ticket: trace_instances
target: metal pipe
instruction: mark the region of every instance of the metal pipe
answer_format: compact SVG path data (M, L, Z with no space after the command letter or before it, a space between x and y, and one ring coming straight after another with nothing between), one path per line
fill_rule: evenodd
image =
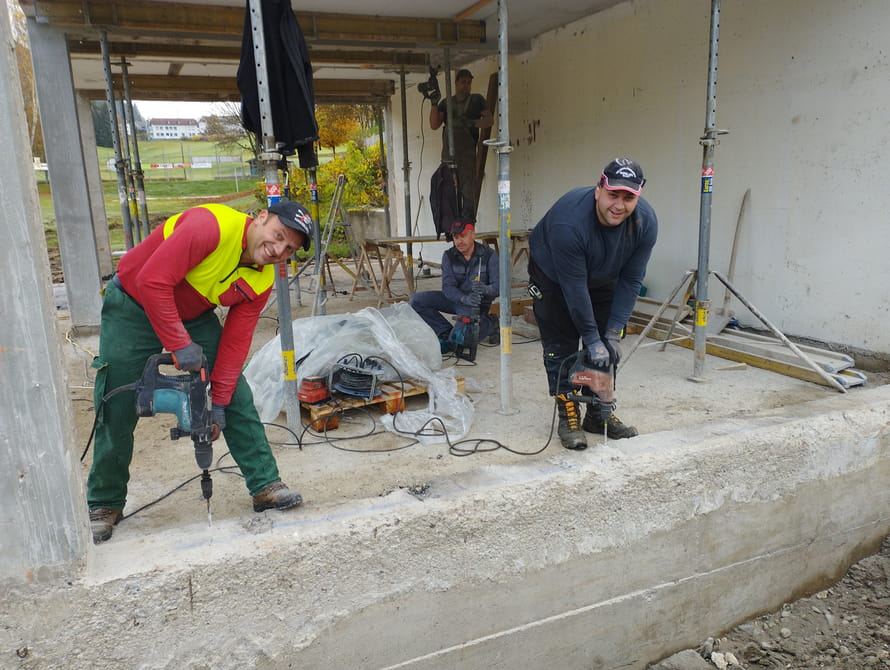
M401 105L402 127L403 159L403 181L404 197L405 219L405 236L410 237L412 233L411 226L412 219L411 214L410 177L410 172L411 168L408 150L407 109L405 68L402 64L400 71ZM409 242L407 245L407 253L410 264L412 257L412 246Z
M499 69L498 78L499 104L498 138L495 149L498 157L498 201L499 223L499 273L500 277L499 294L500 309L499 311L501 352L500 361L500 412L506 414L513 413L512 365L512 313L511 276L512 272L510 222L511 215L510 186L510 155L512 148L509 138L508 26L508 17L506 0L498 0L498 65Z
M278 163L280 156L277 151L272 122L269 85L267 76L265 42L262 14L261 0L249 0L253 46L257 78L263 152L259 157L264 164L267 205L271 206L280 201L281 195L278 173ZM300 418L300 407L297 395L297 382L288 276L288 262L279 263L276 285L279 319L279 332L282 354L283 373L285 392L284 403L289 429L299 434L302 429Z
M143 237L147 237L150 233L150 226L144 182L138 146L137 130L133 111L131 86L128 73L128 63L122 58L120 63L122 71L122 79L124 87L125 99L131 124L131 130L133 153L133 161L131 165L131 171L135 180L139 210L139 218L142 228Z
M381 184L381 189L384 197L383 204L385 219L385 229L387 237L391 237L391 225L388 188L388 171L384 141L384 109L382 105L377 105L375 109L377 113L378 131L378 139L380 156Z
M443 49L444 58L446 101L446 125L445 129L448 152L447 151L449 165L454 169L456 164L454 132L454 102L452 98L451 71L450 50L448 46Z
M125 165L125 177L128 196L128 205L133 225L134 243L138 244L143 239L142 230L139 223L135 183L131 167L130 152L130 146L127 115L125 105L125 101L122 97L120 107L122 119L118 122L121 132L121 151L124 167Z
M792 342L776 327L751 303L733 286L727 278L717 271L713 271L714 276L723 283L726 288L731 291L736 298L770 330L774 336L780 340L795 354L831 386L844 394L847 389L810 358Z
M312 167L307 169L310 177L311 212L313 220L313 227L314 245L313 250L315 285L316 290L312 315L325 315L326 285L325 268L326 258L323 254L327 249L322 250L320 220L320 204L317 180L317 167Z
M717 142L717 135L722 133L716 129L716 95L718 60L720 0L712 0L711 9L710 41L706 109L706 121L705 132L700 141L703 147L700 208L699 242L694 323L695 345L694 367L692 379L696 381L703 381L703 370L706 351L707 321L710 304L708 293L710 229L714 170L714 155Z
M627 353L622 356L618 368L619 372L631 356L641 345L644 339L652 329L670 305L672 301L680 291L690 280L695 271L687 270L681 280L673 289L668 298L664 301L645 327Z
M114 149L119 201L121 211L125 245L127 251L133 247L133 235L129 209L124 166L121 155L120 139L116 114L116 106L113 89L113 80L111 68L107 35L103 30L100 34L100 42L105 79L106 99L110 117L112 140Z

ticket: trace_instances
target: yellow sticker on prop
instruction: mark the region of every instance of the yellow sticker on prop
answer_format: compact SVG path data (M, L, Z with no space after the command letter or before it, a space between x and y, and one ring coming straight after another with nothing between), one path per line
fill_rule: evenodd
M512 327L501 327L501 340L502 352L508 354L512 353Z
M702 327L707 326L707 320L708 310L703 308L698 308L696 311L696 326Z
M294 351L282 351L282 357L284 373L284 380L296 380L295 356Z

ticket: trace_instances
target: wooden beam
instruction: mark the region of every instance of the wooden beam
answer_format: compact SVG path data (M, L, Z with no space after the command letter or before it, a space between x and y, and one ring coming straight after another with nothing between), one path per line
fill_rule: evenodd
M122 34L140 38L155 37L204 39L217 38L240 41L243 33L245 9L241 7L133 0L19 0L25 15L55 26L92 31L106 30L112 39ZM314 42L373 46L385 43L392 45L411 45L480 44L486 41L485 23L478 21L458 21L435 19L326 13L294 12L309 44Z
M164 60L209 61L239 63L241 51L240 46L228 46L176 43L178 44L118 41L109 41L109 51L112 57L143 58L151 58ZM310 59L313 64L349 65L375 67L395 67L403 65L425 71L429 62L428 55L424 53L405 51L325 49L310 47ZM92 55L98 57L101 53L100 41L87 39L70 39L68 45L71 55Z
M490 4L494 0L479 0L456 15L455 20L459 21L463 20L472 15L472 14Z
M179 100L219 102L226 101L240 101L240 95L234 78L225 77L193 76L170 77L162 75L136 75L130 74L130 82L133 98L141 100ZM386 101L394 92L394 82L388 80L370 79L316 79L313 84L317 104L332 103L365 103ZM105 89L86 89L77 91L89 99L101 99L105 97ZM116 74L113 78L115 90L122 90L121 76Z

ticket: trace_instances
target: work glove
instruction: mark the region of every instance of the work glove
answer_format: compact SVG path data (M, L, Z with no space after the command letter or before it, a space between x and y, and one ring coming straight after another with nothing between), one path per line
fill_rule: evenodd
M216 428L213 432L213 439L217 439L226 426L225 412L226 406L214 403L212 405L212 422Z
M471 307L478 307L481 303L481 295L479 291L471 291L470 293L466 294L461 297L460 302L463 305Z
M484 297L488 298L492 298L497 297L499 293L499 287L493 284L482 284L481 287L481 292Z
M594 345L586 347L585 352L586 363L595 368L603 368L608 369L610 365L611 359L610 353L606 346L603 342L599 341Z
M172 352L175 367L180 370L197 371L201 370L204 362L204 357L202 347L194 342L192 342L185 347Z
M435 88L429 92L429 97L432 105L437 106L441 99L441 93L439 89Z
M620 333L612 329L608 329L605 334L604 343L609 353L611 361L611 364L616 366L619 364L621 356L620 345Z

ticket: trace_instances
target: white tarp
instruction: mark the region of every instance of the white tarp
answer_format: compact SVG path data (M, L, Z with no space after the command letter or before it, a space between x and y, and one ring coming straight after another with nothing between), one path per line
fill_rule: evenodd
M429 401L426 409L405 411L398 414L398 431L394 431L392 415L383 415L381 421L387 429L394 432L418 432L426 423L435 418L441 421L452 442L463 438L469 430L473 416L473 404L467 396L458 392L456 377L451 369L440 370L441 356L438 338L409 305L403 301L380 310L369 307L355 313L318 316L299 319L292 322L298 384L306 377L321 376L326 378L338 361L351 354L357 354L363 358L374 357L385 362L380 379L386 381L414 380L427 385ZM275 420L284 407L284 383L282 369L280 338L276 336L262 347L252 358L244 372L253 392L255 404L262 420L268 422ZM437 424L416 437L423 442L430 443L446 441Z

